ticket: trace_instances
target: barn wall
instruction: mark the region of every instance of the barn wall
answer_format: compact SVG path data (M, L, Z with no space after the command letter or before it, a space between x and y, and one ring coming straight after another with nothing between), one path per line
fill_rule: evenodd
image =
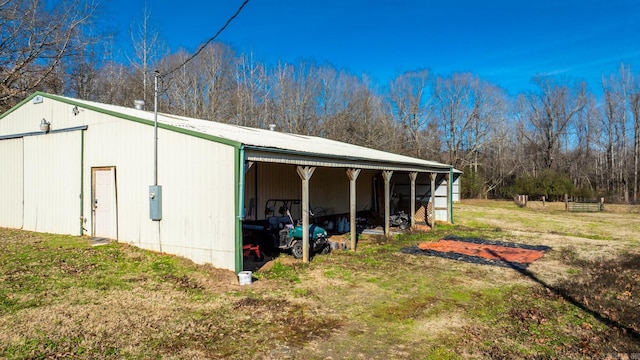
M24 209L23 228L27 230L64 234L81 235L80 225L81 165L81 131L24 137Z
M452 201L455 202L460 202L461 198L460 193L461 195L461 178L460 174L454 174L454 179L452 191Z
M255 163L245 177L245 207L249 208L250 200L255 198L255 212L256 218L260 220L265 219L265 207L268 200L277 199L301 199L301 181L296 171L296 167L292 165L265 163ZM293 212L292 217L297 218L301 215Z
M313 207L321 207L326 211L327 215L338 214L344 214L349 212L350 186L349 179L344 168L317 168L310 182L310 202ZM356 207L358 211L371 208L372 198L371 192L372 184L372 178L378 171L364 171L360 173L356 181Z
M0 205L0 227L17 228L22 228L23 222L23 138L18 139L0 140Z
M292 165L269 163L254 163L246 174L245 183L245 207L247 211L246 218L251 220L260 219L265 219L265 205L269 199L301 199L301 180L296 171L296 166ZM323 209L327 215L349 213L349 181L344 168L326 168L318 167L311 178L310 183L310 203L311 209ZM363 170L357 180L357 210L369 209L372 207L372 178L378 172ZM295 220L301 218L301 214L294 210L293 216ZM257 197L256 194L256 182L257 184Z
M81 108L76 116L72 111L74 106L45 97L41 104L26 102L0 120L0 135L38 132L41 119L49 121L53 130L87 125L82 146L82 131L27 136L22 139L0 140L3 185L11 183L11 191L1 191L0 198L7 201L0 211L0 223L7 226L31 230L67 234L80 234L80 213L84 213L85 235L91 235L92 224L91 183L91 169L95 167L115 167L117 200L117 240L148 249L184 256L198 263L211 263L220 268L235 270L235 230L236 220L235 147L159 128L159 167L158 182L163 188L163 220L158 222L149 219L149 185L153 185L153 127L116 117L112 115ZM19 185L24 182L24 211L20 207L22 190ZM82 191L85 195L81 210L80 195ZM20 224L23 211L25 224ZM22 182L19 173L25 174ZM19 172L21 162L25 167Z
M185 256L199 263L211 263L224 269L235 270L235 211L236 207L235 160L233 147L168 131L163 131L162 144L159 148L159 184L163 186L163 215L161 235L162 250Z
M435 220L442 221L448 221L448 201L449 203L448 194L448 186L447 181L445 175L439 174L436 179L436 188L434 196L434 214Z
M166 130L159 128L158 143L158 184L162 186L162 221L152 221L149 217L149 186L153 184L153 127L129 121L122 121L100 113L94 113L85 140L85 177L89 177L91 167L114 166L116 170L118 214L118 240L131 243L142 248L184 256L198 263L211 263L218 267L235 270L235 218L234 147ZM91 213L90 203L85 203L85 213ZM84 188L89 194L91 190L89 182Z
M0 212L0 226L5 226L33 231L77 235L81 235L81 224L80 220L81 210L81 148L82 134L80 130L71 132L43 134L11 139L0 140L0 163L2 167L0 178L1 187L0 198L2 205ZM3 118L6 123L11 122Z

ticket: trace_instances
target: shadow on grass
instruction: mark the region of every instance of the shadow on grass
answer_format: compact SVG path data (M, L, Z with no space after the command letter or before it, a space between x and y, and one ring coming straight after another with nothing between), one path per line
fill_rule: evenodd
M552 286L536 276L536 275L520 264L507 261L498 254L493 252L495 256L501 257L509 267L536 282L556 295L579 308L585 312L590 314L599 321L609 327L619 329L631 340L640 345L640 333L635 329L629 326L623 324L589 307L585 304L577 299L565 289L558 287Z

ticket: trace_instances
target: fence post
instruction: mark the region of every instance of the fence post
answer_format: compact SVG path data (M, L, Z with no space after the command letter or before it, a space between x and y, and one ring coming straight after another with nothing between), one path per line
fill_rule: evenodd
M568 194L565 193L564 197L565 201L565 210L567 211L569 210L568 203Z

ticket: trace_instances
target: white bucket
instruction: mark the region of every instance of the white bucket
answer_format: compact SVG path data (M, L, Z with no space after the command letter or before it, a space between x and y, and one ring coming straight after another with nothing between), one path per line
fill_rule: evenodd
M239 280L239 284L242 285L250 285L252 282L252 272L250 271L243 271L238 273Z

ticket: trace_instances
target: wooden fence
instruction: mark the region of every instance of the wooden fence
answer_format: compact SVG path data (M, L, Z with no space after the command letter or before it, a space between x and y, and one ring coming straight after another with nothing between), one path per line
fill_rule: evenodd
M565 195L565 210L572 212L595 212L604 211L604 199L603 197L598 200L590 199L592 200L577 199L573 201L569 201L568 195Z

